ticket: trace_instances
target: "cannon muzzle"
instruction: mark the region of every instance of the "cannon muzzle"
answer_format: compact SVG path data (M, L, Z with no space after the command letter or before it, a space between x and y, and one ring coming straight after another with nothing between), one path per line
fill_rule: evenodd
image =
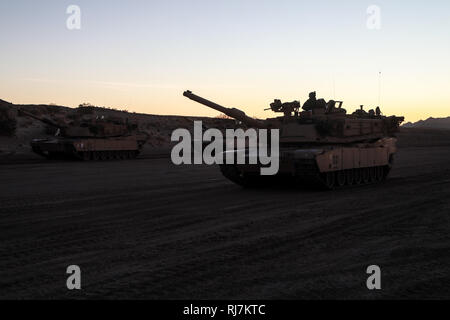
M199 103L218 111L230 117L242 122L248 126L257 128L264 129L268 127L264 121L252 118L248 116L242 111L238 109L234 108L227 108L208 100L194 94L190 91L186 91L182 94L188 98Z

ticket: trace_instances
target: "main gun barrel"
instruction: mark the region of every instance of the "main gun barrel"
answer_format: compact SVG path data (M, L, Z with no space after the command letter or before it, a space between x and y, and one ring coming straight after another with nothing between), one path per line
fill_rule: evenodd
M265 122L260 120L249 117L242 111L238 109L234 108L227 108L208 100L194 94L190 91L186 91L182 94L186 97L192 100L204 105L216 110L230 117L240 121L251 127L263 129L268 127Z
M45 117L40 117L35 115L20 108L18 111L20 112L18 113L32 118L42 122L48 125L52 126L56 128L60 128L64 127L60 125Z

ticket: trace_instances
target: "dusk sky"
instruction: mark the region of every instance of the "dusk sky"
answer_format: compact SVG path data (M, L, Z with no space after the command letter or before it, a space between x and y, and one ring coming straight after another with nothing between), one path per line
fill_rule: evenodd
M0 98L15 103L53 103L74 107L83 102L146 113L214 116L218 113L184 98L181 93L187 89L226 106L242 108L251 116L269 117L272 113L263 111L274 98L305 101L309 92L315 90L318 96L327 99L344 100L344 106L351 112L361 104L374 108L379 102L379 74L381 70L381 107L385 114L405 115L407 121L450 115L450 1L342 1L208 0L160 1L144 0L114 1L109 0L33 1L0 1ZM78 5L81 10L81 30L69 30L66 26L68 5ZM381 29L367 28L367 7L377 5L381 10Z

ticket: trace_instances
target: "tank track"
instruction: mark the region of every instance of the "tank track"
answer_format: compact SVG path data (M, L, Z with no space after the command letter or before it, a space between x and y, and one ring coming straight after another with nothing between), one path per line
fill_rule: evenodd
M390 166L378 166L376 167L358 168L325 173L321 173L318 178L323 188L329 190L350 186L368 185L369 184L379 183L385 181L390 171Z
M140 152L136 150L124 151L96 151L76 152L77 151L70 152L44 152L37 147L33 147L33 152L39 155L48 159L74 159L84 161L98 161L119 160L134 159L138 156Z
M135 159L139 155L139 151L130 150L128 151L93 151L79 152L75 154L76 158L83 161L99 161L116 160Z
M313 186L319 189L328 190L352 186L358 186L379 183L386 179L390 171L390 166L383 166L363 168L359 168L322 173L318 172L317 167L311 163L296 165L295 174L291 176L278 177L278 181L286 182L292 185L301 185ZM242 172L234 165L221 165L220 168L223 175L229 180L243 187L247 188L267 185L269 179L274 177L261 176Z

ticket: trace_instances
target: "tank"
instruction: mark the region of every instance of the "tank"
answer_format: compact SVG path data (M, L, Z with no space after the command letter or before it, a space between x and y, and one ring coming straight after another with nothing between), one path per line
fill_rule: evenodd
M145 133L138 133L136 127L128 124L110 122L103 119L98 119L84 120L79 123L59 123L46 117L39 117L20 108L19 113L42 122L54 129L55 133L55 138L39 139L35 139L30 142L33 152L49 159L58 158L74 158L85 161L94 160L130 159L138 156L148 137Z
M245 187L263 185L272 179L317 186L327 189L332 189L352 185L360 185L380 182L386 179L394 163L394 156L397 150L395 134L399 131L399 127L404 118L395 116L383 116L379 107L366 113L363 107L351 114L347 114L342 101L316 99L315 92L310 93L310 98L304 103L302 109L299 101L287 102L283 103L278 99L273 102L267 110L284 114L279 117L269 118L264 120L248 117L243 111L233 108L227 108L196 95L189 91L185 91L183 95L192 100L223 113L237 120L247 128L264 129L280 129L279 171L275 177L260 176L261 165L239 164L226 164L220 165L221 171L225 177L237 184ZM248 158L248 149L244 150L230 150L235 153L244 152Z

